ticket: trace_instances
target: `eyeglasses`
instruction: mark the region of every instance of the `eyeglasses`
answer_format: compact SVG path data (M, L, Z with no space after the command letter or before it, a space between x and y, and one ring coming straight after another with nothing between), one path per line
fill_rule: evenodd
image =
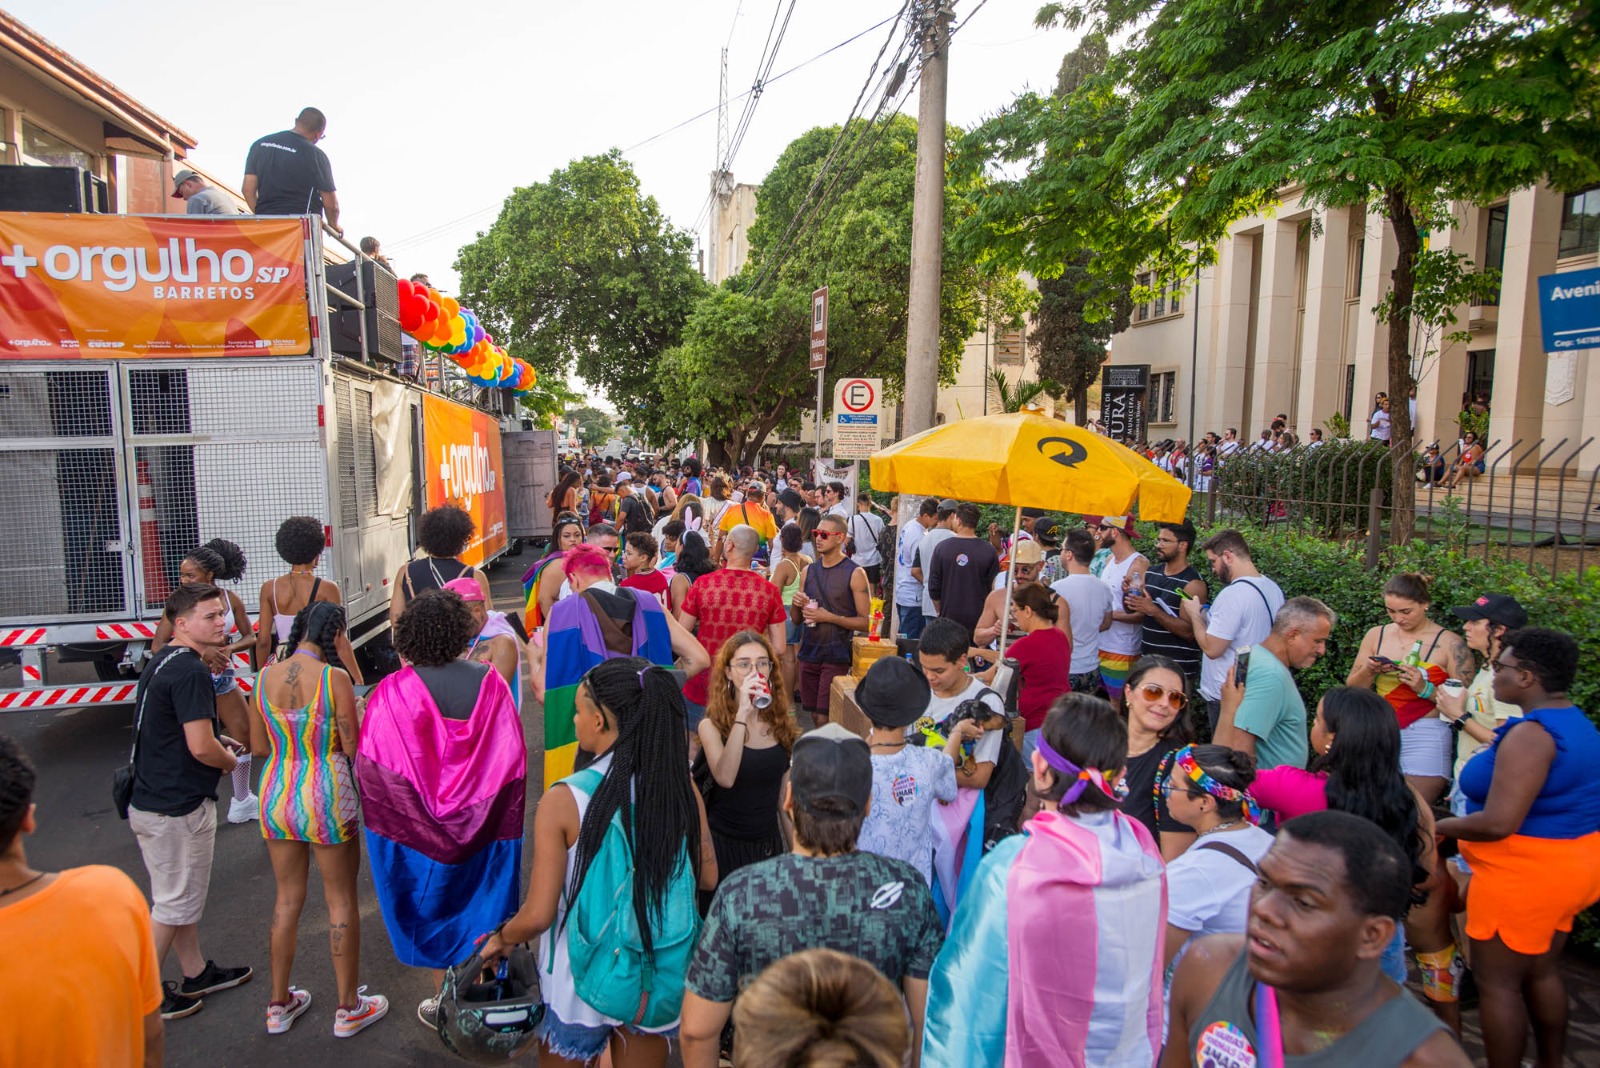
M607 547L605 546L601 546L601 551L612 556L616 555L619 551L619 546L613 546Z
M767 659L752 660L748 659L739 659L731 662L731 666L738 670L747 672L752 670L756 670L764 673L770 671L773 665L771 660Z
M1182 690L1169 690L1157 684L1151 683L1145 683L1137 688L1147 702L1158 702L1164 698L1167 704L1175 711L1181 711L1187 706L1188 700L1186 692Z
M1508 662L1502 659L1498 659L1492 664L1493 670L1497 672L1501 670L1516 671L1526 670L1522 665L1512 662Z

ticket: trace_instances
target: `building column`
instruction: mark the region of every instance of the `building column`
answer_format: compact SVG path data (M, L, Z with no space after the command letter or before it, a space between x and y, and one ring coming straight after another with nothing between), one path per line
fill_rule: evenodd
M1302 339L1301 385L1298 410L1290 413L1300 441L1306 441L1312 428L1323 428L1325 438L1331 437L1322 423L1342 407L1343 353L1342 346L1352 210L1348 207L1326 209L1319 228L1313 230L1309 250L1306 303Z
M1540 329L1537 278L1555 271L1563 195L1542 184L1512 193L1508 203L1507 231L1496 341L1494 392L1491 403L1490 441L1499 440L1502 450L1521 440L1516 456L1528 451L1544 433L1543 421L1547 363Z
M1255 421L1265 429L1278 413L1289 414L1294 358L1294 336L1297 314L1296 256L1299 220L1272 219L1265 223L1261 236L1261 262L1251 410Z
M1212 383L1212 396L1219 400L1211 409L1220 414L1219 433L1230 426L1238 427L1241 441L1247 443L1253 438L1252 429L1243 425L1244 403L1251 307L1250 303L1253 262L1253 241L1249 235L1229 235L1220 243L1218 262L1213 272L1217 329L1217 340L1209 361Z
M1418 425L1415 430L1416 440L1423 445L1437 440L1446 451L1459 436L1456 421L1461 409L1461 397L1466 388L1469 342L1447 342L1444 335L1463 329L1469 321L1468 305L1455 307L1456 325L1442 327L1433 345L1439 350L1425 361L1418 385ZM1429 247L1441 247L1466 256L1474 268L1481 265L1481 209L1475 204L1456 202L1452 207L1454 225L1442 229L1429 238Z
M1378 320L1372 310L1392 288L1392 275L1397 259L1398 250L1393 229L1387 219L1375 213L1366 215L1360 311L1358 315L1355 354L1355 375L1351 434L1355 441L1367 440L1375 393L1389 391L1388 325Z

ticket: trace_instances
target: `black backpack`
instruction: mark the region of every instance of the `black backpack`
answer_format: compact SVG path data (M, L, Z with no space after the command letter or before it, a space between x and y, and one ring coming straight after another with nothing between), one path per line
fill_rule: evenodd
M647 532L651 530L651 522L645 505L636 494L620 499L620 509L619 520L624 533Z

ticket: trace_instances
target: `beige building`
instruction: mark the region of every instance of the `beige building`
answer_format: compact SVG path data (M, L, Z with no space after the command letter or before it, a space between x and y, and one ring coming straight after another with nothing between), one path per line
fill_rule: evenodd
M713 286L738 273L748 259L749 251L748 232L756 217L756 186L746 183L735 183L729 171L712 175L713 203L710 215L710 230L703 273Z
M1156 298L1135 309L1133 324L1111 342L1111 364L1149 366L1146 412L1150 440L1236 428L1247 442L1282 412L1301 439L1337 412L1351 420L1354 436L1364 436L1375 393L1387 390L1386 327L1372 312L1386 291L1396 256L1394 233L1385 221L1360 209L1313 210L1290 191L1274 214L1241 219L1221 243L1217 263L1183 286L1162 285ZM1600 229L1600 187L1566 194L1540 186L1488 205L1455 205L1455 227L1428 236L1483 265L1502 269L1498 303L1457 308L1458 326L1471 332L1466 343L1431 339L1429 356L1414 342L1413 371L1418 377L1418 438L1449 443L1457 439L1456 416L1475 394L1486 395L1491 409L1490 442L1572 442L1600 433L1600 362L1592 352L1545 354L1539 324L1537 279L1541 275L1596 266Z

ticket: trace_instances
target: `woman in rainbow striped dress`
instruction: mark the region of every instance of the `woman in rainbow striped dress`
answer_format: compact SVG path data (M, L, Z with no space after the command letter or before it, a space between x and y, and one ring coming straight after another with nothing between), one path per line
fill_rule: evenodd
M272 987L267 1014L268 1034L284 1034L311 1003L311 993L289 986L300 915L305 903L309 856L315 854L329 911L330 945L339 998L334 1023L335 1037L350 1037L381 1018L389 1009L386 997L365 994L359 984L360 919L356 885L360 862L357 798L352 763L359 742L356 700L349 674L325 661L347 627L343 608L331 602L315 601L298 613L279 660L260 675L255 695L258 714L251 717L251 750L256 757L266 757L259 786L260 824L274 872L277 894L270 936Z

